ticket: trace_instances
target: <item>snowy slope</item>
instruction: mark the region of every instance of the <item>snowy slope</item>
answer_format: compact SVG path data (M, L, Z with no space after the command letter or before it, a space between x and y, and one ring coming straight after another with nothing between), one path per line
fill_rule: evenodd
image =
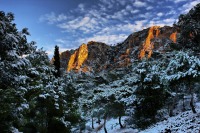
M119 122L118 124L118 119L116 119L110 118L112 119L108 119L106 123L106 126L108 133L132 133L136 131L137 130L134 130L130 128L126 128L120 129ZM95 130L94 128L94 130L86 131L84 132L87 133L105 133L104 130L103 126L102 128L103 122L103 120L102 120L100 125L95 122L94 125ZM87 127L91 127L91 121L87 123L86 126ZM122 124L124 123L125 117L122 117Z
M108 133L167 133L166 130L166 129L170 129L171 131L171 133L200 133L200 103L196 103L196 109L197 113L195 114L191 112L193 111L187 111L179 113L177 116L171 117L161 122L157 123L154 125L145 130L141 131L140 131L136 129L126 128L120 129L120 127L118 123L118 119L111 119L107 120L106 125L106 126ZM97 132L99 125L95 123L94 127L96 128L94 130L86 131L84 132L87 133L104 133L104 131L103 127L99 130ZM91 126L91 122L88 122L87 125L89 127ZM124 118L123 116L122 123L124 123ZM102 120L102 122L101 125L103 122Z
M178 116L171 117L164 121L160 122L145 130L140 133L157 133L164 132L166 128L167 129L170 129L172 133L199 133L200 131L200 103L196 103L197 114L192 113L192 111L186 111L177 115Z

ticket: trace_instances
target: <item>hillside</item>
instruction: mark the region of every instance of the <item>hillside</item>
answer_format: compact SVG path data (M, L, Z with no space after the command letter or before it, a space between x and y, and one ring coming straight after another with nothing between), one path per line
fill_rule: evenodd
M108 130L109 133L136 133L134 132L141 133L180 133L199 133L200 129L200 104L198 103L196 103L196 109L198 110L198 114L194 114L190 111L181 112L176 116L167 118L166 120L159 122L149 127L145 130L139 130L130 128L126 128L120 129L120 127L117 119L112 119L108 120L107 124ZM99 130L98 133L104 133L104 132L103 128ZM91 126L91 122L89 122L88 121L87 126ZM97 125L99 124L95 125L95 130L100 126ZM92 133L96 131L94 131L91 131Z
M172 43L176 43L176 39L178 35L176 28L167 26L163 27L156 26L152 26L152 27L139 31L128 36L128 38L123 42L114 46L110 46L104 43L91 41L87 44L83 44L77 49L70 52L71 51L66 51L61 53L61 65L67 72L72 71L72 70L77 72L80 71L84 72L88 72L92 71L99 72L103 70L111 70L113 69L126 67L131 65L131 63L137 60L140 60L145 57L155 57L156 59L156 53L164 53L170 50L170 48L169 44Z

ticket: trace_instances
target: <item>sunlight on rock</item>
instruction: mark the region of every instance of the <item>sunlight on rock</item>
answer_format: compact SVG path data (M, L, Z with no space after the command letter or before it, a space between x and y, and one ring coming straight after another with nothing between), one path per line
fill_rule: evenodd
M82 44L79 48L79 49L74 52L75 53L71 55L68 65L67 71L69 72L69 71L74 69L76 70L80 70L81 67L85 60L87 59L88 55L88 51L87 44Z
M170 39L175 43L176 43L177 37L177 32L175 32L170 35Z
M145 57L147 53L147 57L150 58L152 53L153 48L154 48L153 44L151 43L151 39L153 39L153 38L158 36L160 32L159 28L161 27L159 26L152 26L149 30L148 35L144 43L143 42L143 47L141 51L140 50L139 58L141 59Z

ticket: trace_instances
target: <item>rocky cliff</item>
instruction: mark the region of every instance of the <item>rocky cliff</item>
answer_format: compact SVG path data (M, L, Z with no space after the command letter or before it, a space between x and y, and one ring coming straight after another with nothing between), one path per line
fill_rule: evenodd
M121 68L129 66L133 60L140 60L144 58L151 58L154 53L157 52L165 52L170 49L169 48L169 44L174 42L175 44L178 33L175 28L167 26L163 27L155 26L151 27L138 32L136 32L128 36L128 38L123 42L117 45L113 46L106 45L105 43L97 42L92 41L87 44L82 44L78 49L69 51L66 51L61 54L61 66L66 69L67 72L72 71L79 72L77 71L88 72L95 71L110 70L118 68Z

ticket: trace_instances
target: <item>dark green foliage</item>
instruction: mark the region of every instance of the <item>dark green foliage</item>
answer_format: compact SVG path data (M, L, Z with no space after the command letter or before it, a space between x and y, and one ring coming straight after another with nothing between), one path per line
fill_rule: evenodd
M1 131L9 132L10 131L12 126L16 125L17 126L19 122L23 117L24 116L20 115L24 110L20 108L21 104L25 103L24 97L23 99L24 92L22 89L22 87L27 79L25 72L27 67L30 65L30 62L24 58L19 57L24 54L31 54L35 49L36 48L31 45L34 45L33 42L29 43L27 42L26 37L26 33L17 31L16 26L12 21L14 20L14 16L11 12L6 14L2 11L0 13L0 98L0 107L1 105L0 112L0 127Z
M171 43L169 44L170 48L172 48L174 50L181 50L182 47L179 45L175 43Z
M63 124L65 123L63 123L57 118L53 117L48 123L48 133L70 133L70 132L69 128L65 128L67 127Z
M37 132L46 133L56 132L61 133L66 133L70 132L71 125L70 120L66 118L70 116L73 118L78 118L74 115L70 115L77 111L73 106L74 104L69 105L66 101L67 97L63 91L65 86L60 78L56 79L53 74L55 70L51 65L46 52L41 49L36 50L35 42L28 43L26 39L26 35L30 35L25 27L22 31L18 32L15 26L12 22L14 19L14 15L11 13L5 14L4 12L0 12L0 107L0 132L11 132L15 128L25 133L33 133ZM72 124L75 121L71 120ZM59 56L58 47L57 52Z
M134 115L133 115L136 126L143 129L156 122L157 121L156 118L157 111L162 108L164 104L167 97L164 88L163 90L163 86L160 82L160 79L161 73L157 72L161 69L159 66L160 64L157 62L147 60L143 60L141 63L140 62L136 68L136 69L140 79L140 81L138 84L138 86L135 92L136 98L135 104L134 102L135 108Z
M66 119L71 122L72 125L75 125L76 124L81 120L79 112L77 111L78 109L78 101L77 101L79 96L81 95L75 91L77 90L73 87L73 85L72 84L68 84L65 89L66 97L67 105L70 109L71 111L66 115Z
M56 44L54 54L53 60L54 59L53 63L56 70L55 74L53 74L57 77L60 77L60 57L59 52L59 48Z
M157 121L155 117L157 113L157 111L162 108L164 104L166 99L166 94L164 94L162 89L154 89L149 88L145 89L138 89L137 94L136 92L137 97L139 97L135 103L135 107L136 105L134 116L136 125L140 128L142 128L142 129L147 127L153 123L155 123Z
M199 51L200 49L200 4L197 4L194 8L189 11L190 12L184 15L180 15L179 17L179 20L177 24L180 30L180 38L178 38L178 45L180 45L184 48L191 49L195 51Z
M96 78L95 76L95 81L96 85L104 84L108 84L108 81L103 78L104 77L98 76Z

